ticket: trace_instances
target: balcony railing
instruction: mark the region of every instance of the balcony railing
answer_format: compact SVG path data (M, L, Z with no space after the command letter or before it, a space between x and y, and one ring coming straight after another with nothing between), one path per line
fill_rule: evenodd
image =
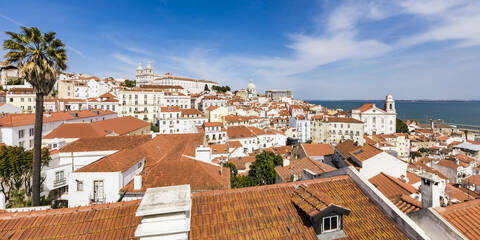
M92 193L90 196L90 202L94 204L105 203L105 198L104 193L100 193L96 192L98 193Z
M54 186L55 188L63 186L67 185L66 184L66 179L65 177L60 179L55 179L54 182Z

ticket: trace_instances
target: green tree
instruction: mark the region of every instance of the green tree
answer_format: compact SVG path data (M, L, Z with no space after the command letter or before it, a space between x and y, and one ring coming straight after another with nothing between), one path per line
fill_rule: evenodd
M283 161L282 157L271 152L267 151L263 151L262 153L256 155L256 161L251 164L249 174L248 176L252 178L253 183L256 185L260 185L275 184L275 172L274 168L277 166L282 165Z
M408 128L407 124L406 124L401 120L397 118L397 127L396 132L399 133L408 133Z
M132 88L136 86L136 81L134 80L130 80L126 79L122 84L122 86L129 88Z
M207 84L205 84L204 91L208 91L209 93L210 90Z
M33 161L32 206L36 206L40 205L41 163L41 149L43 121L43 113L44 97L51 92L56 81L56 72L67 69L67 59L65 47L61 40L56 38L56 32L42 33L35 27L21 27L22 33L5 32L10 37L3 42L3 49L7 51L5 58L7 63L16 64L21 77L31 84L36 94L35 120Z
M413 152L410 152L410 157L411 159L415 159L422 156L419 152L415 151L411 151Z
M232 89L228 86L212 86L212 90L217 91L215 92L220 92L224 93L231 90Z
M427 149L422 147L423 148L418 149L419 152L424 153L428 151Z
M409 132L408 127L403 121L397 118L396 121L396 132L399 133L407 133Z
M21 78L9 78L7 81L7 85L23 85L24 83L23 79Z
M33 155L32 151L26 151L23 147L9 146L11 147L2 146L0 149L0 190L5 196L11 207L24 207L31 203L32 189L32 185L31 181L33 168ZM44 148L42 150L41 165L42 167L48 164L50 158L48 149ZM41 178L41 182L45 181Z
M151 130L154 132L159 132L159 125L157 124L151 123Z

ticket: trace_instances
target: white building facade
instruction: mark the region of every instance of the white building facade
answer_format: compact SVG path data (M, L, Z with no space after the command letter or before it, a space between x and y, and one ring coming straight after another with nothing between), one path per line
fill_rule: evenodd
M378 107L374 104L365 104L359 108L353 109L352 108L351 117L364 122L364 132L369 135L380 134L392 134L396 132L396 115L395 102L392 95L388 94L385 99L384 104L384 108L382 109Z

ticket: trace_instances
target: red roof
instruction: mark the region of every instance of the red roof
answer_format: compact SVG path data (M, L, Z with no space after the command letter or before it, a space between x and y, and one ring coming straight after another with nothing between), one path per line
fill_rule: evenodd
M188 239L295 239L318 240L317 236L312 226L306 222L305 216L295 205L293 198L298 185L305 185L309 193L315 196L323 196L335 204L352 210L349 215L343 217L343 229L348 239L408 239L396 226L394 222L369 199L350 177L346 176L335 177L295 182L238 189L192 193L191 228Z
M354 157L356 159L362 162L371 158L383 152L383 151L373 146L367 144L362 147L357 149L350 152L350 155Z
M115 134L121 135L125 135L137 130L150 126L150 123L136 118L131 116L127 116L123 117L115 118L89 123L64 123L44 137L44 139L63 138L74 138L97 137L105 136ZM150 132L146 132L143 134L147 134Z
M335 152L334 151L330 144L301 144L301 145L305 152L307 156L312 157L322 156L331 155Z
M480 210L480 199L475 199L477 200L468 201L461 203L455 204L445 207L438 207L434 208L441 216L460 232L464 235L469 239L480 239L480 221L478 221L478 218Z
M148 141L152 140L151 135L137 135L135 136L117 136L99 137L95 137L81 138L63 147L59 152L78 152L101 151L106 151L128 149L133 148Z
M64 121L91 117L115 114L117 113L107 110L103 110L97 109L95 110L69 111L61 112L55 112L45 113L43 117L43 123L51 122ZM0 119L0 127L12 127L28 125L33 125L35 121L35 114L34 113L30 114L9 114Z
M132 181L124 187L121 191L134 192L143 192L146 188L176 185L189 184L193 191L221 189L230 189L230 171L224 171L220 172L220 167L201 161L193 159L195 155L195 148L203 144L203 134L159 134L153 140L140 145L128 152L120 153L112 155L105 161L115 161L124 159L132 155L145 158L145 167L142 173L143 180L142 181L143 185L141 190L134 190ZM95 171L100 171L103 169L99 168Z
M5 213L0 213L0 235L2 239L135 239L134 233L142 217L136 217L136 211L141 200L114 203L93 205L82 207L53 209L47 210Z
M277 175L282 179L282 182L288 182L292 180L291 178L294 174L301 180L304 168L316 174L321 173L337 170L333 167L318 161L313 160L307 157L299 160L292 161L288 166L279 166L275 167L275 171Z

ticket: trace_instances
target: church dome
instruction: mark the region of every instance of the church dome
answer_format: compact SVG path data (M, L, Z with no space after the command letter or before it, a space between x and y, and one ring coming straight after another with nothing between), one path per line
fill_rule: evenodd
M255 85L254 85L252 80L251 79L248 85L248 89L250 90L254 90L255 89Z
M137 69L138 70L143 70L141 63L139 63Z

